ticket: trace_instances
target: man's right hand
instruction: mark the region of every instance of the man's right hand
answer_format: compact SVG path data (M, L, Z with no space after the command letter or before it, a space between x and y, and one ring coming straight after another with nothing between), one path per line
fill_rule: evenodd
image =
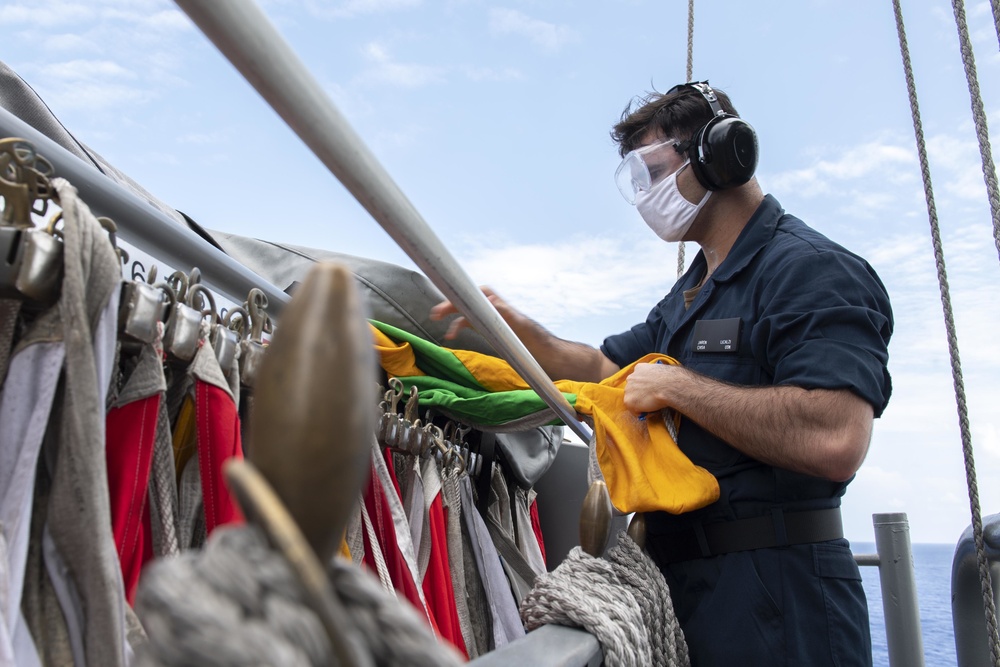
M510 306L489 287L481 286L480 289L501 316L519 336L518 325L525 317ZM458 314L458 310L452 302L444 301L431 308L429 316L431 320L436 321L444 319L450 315ZM463 328L472 328L471 323L460 313L451 323L445 335L445 340L453 340Z

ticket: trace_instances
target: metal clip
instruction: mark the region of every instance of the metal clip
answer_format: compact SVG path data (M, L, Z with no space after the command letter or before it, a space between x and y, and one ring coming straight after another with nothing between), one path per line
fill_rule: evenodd
M112 219L105 216L100 216L96 219L108 234L109 240L119 260L123 267L128 262L129 256L128 252L122 248L119 248L117 244L117 226Z
M194 357L201 338L201 322L204 317L203 306L193 307L195 296L200 297L202 305L207 298L202 295L208 291L199 284L189 291L187 276L181 272L175 272L169 279L177 294L177 299L174 303L168 319L164 336L164 351L176 358L189 363Z
M137 281L123 281L119 311L119 331L132 340L147 344L153 344L159 334L159 324L166 318L168 308L176 299L172 292L150 284Z
M398 412L398 403L403 394L401 381L396 378L390 378L388 382L390 389L385 392L382 404L383 412L378 424L379 441L382 446L393 448L398 446L402 432L402 420Z
M32 145L24 139L9 138L0 140L0 195L4 198L5 204L2 216L3 224L18 227L24 229L32 226L31 212L44 216L47 209L47 203L54 193L48 178L53 174L52 164L36 153Z
M241 384L250 387L254 386L259 368L266 349L262 343L262 334L269 319L264 309L268 306L267 298L263 291L257 288L252 288L249 293L245 306L249 316L250 329L248 337L240 342L241 353L239 361L240 377Z
M54 229L59 219L59 213L50 222L47 229L23 228L0 225L0 297L20 299L45 307L52 305L58 299L63 273L63 244L60 233Z
M224 374L228 377L232 370L233 362L240 344L241 333L231 328L234 313L238 315L244 323L248 318L246 311L241 307L235 307L227 311L221 323L213 323L210 340L217 358Z

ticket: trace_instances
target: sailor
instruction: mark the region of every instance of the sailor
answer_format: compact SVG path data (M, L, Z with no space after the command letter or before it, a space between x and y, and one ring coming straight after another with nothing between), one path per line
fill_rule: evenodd
M726 94L704 82L691 82L632 101L611 133L624 159L615 176L621 192L661 240L696 242L701 248L688 270L640 324L605 339L600 349L558 338L486 289L485 293L551 378L597 382L653 351L673 356L681 365L639 364L628 378L624 402L636 415L671 409L682 415L677 441L684 454L718 478L721 498L702 509L679 515L647 513L647 551L664 574L695 665L872 665L867 605L859 571L842 530L840 500L866 455L875 417L881 416L891 394L887 347L894 323L886 290L870 264L786 213L774 197L764 195L754 176L758 155L757 134L737 113ZM457 312L447 301L432 309L432 319ZM468 322L458 316L448 332L454 336Z

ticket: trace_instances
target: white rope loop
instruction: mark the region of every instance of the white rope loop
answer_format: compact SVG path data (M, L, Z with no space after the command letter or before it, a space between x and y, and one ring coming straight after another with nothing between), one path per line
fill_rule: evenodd
M334 664L334 654L322 624L305 604L300 587L282 556L269 548L262 534L252 526L222 527L213 532L202 551L188 551L175 558L156 561L145 571L137 594L136 611L148 634L149 642L137 657L139 667L270 665L278 667ZM347 631L361 640L376 665L412 665L422 667L456 667L462 663L456 652L439 642L414 609L382 590L376 578L354 565L334 559L328 566L329 577L353 627Z
M574 548L555 571L539 575L534 587L521 603L520 613L528 631L546 624L582 627L599 639L606 664L610 667L688 666L690 662L687 646L674 612L668 587L662 574L646 553L624 531L619 535L617 546L610 550L605 559L591 557L579 547Z

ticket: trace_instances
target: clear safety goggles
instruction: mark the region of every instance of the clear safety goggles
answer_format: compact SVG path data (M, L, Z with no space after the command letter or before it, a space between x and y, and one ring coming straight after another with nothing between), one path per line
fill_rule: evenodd
M629 152L616 170L615 181L623 197L631 204L635 204L637 194L641 191L647 191L655 185L680 169L687 159L678 151L679 143L672 138L664 141L648 145Z

